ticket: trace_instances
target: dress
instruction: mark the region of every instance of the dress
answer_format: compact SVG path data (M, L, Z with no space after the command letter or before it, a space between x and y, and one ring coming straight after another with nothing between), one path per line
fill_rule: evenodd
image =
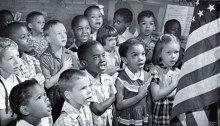
M150 97L151 96L147 94L144 98L134 105L130 107L117 112L118 122L118 126L136 125L140 125L145 126L147 125L149 121L148 120L149 114L151 110L150 107L151 102L149 102ZM148 78L149 80L150 78L150 73L149 75L146 71L142 71L141 74L142 75L138 78L126 67L124 70L119 73L118 79L124 87L124 99L128 99L137 95L139 86L145 84L149 84Z
M163 99L159 100L154 102L153 109L153 124L156 126L169 126L169 124L170 120L169 120L171 113L174 99L173 97L169 97L169 95ZM180 70L177 68L171 68L173 69L166 68L162 66L155 66L151 68L150 72L153 77L152 81L160 85L161 90L162 89L166 87L170 84L172 80L171 81L171 76L175 75L180 73ZM174 91L171 93L175 93L175 89Z

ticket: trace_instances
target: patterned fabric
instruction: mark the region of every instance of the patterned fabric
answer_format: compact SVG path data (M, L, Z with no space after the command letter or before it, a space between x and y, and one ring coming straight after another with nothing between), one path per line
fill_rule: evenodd
M65 101L63 105L62 112L58 119L56 121L53 126L82 126L82 124L80 125L78 118L77 120L78 116L80 116L82 120L79 121L82 121L83 125L88 126L93 126L92 117L90 109L88 106L83 106L80 110L80 111L76 109L66 101Z
M98 79L93 77L93 76L88 73L89 74L89 78L92 86L91 87L94 94L92 97L92 99L98 99L96 100L91 100L91 102L96 102L100 103L108 99L109 99L111 94L116 94L116 92L117 92L112 79L111 76L110 76L106 74L99 74L100 79L98 82ZM106 125L112 126L112 118L113 120L112 111L113 107L111 105L102 115L98 116L93 113L92 112L93 121L94 125L97 126L108 126ZM101 79L101 83L99 82ZM107 124L108 123L110 124Z
M31 36L30 35L30 40L28 41L31 41L33 43L34 49L38 54L39 56L43 54L42 53L46 50L49 45L47 41L45 39L43 35L40 41L38 41L34 38Z
M53 121L50 120L53 118L49 117L45 117L44 119L43 117L37 126L52 126L53 125ZM24 120L19 120L16 125L17 126L35 126L29 123Z
M169 121L169 119L171 114L173 103L174 98L169 95L168 96L161 100L156 101L154 102L153 111L153 124L156 126L169 126L170 119ZM163 89L166 88L172 81L171 76L176 75L180 73L180 70L177 68L167 68L163 66L155 66L151 68L150 72L153 78L152 81L158 84L162 90ZM169 94L175 94L176 90L174 90L174 91Z
M40 63L39 60L38 60L35 58L24 53L23 54L21 57L22 61L21 59L21 66L19 67L19 71L15 72L16 75L27 79L35 78L38 82L40 85L44 86L45 79L44 75L43 75L40 67Z
M151 106L150 95L146 94L145 98L141 99L139 102L134 105L130 107L117 112L118 120L118 125L121 126L134 125L138 125L147 126L149 121L151 121L148 119L150 112L151 114ZM137 95L139 86L145 84L149 86L150 82L151 79L149 74L147 72L143 71L141 71L141 73L140 77L138 77L135 75L126 67L124 70L119 73L118 79L124 87L124 99L128 99L133 97Z
M118 35L118 45L122 44L123 43L127 40L131 38L137 37L133 34L131 32L130 34L129 27L127 27L127 29L125 31L122 35Z

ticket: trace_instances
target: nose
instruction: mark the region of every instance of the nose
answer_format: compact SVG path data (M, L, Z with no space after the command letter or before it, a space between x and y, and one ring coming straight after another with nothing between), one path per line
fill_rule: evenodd
M15 57L14 64L15 65L20 66L21 62L20 58L18 56L16 59Z

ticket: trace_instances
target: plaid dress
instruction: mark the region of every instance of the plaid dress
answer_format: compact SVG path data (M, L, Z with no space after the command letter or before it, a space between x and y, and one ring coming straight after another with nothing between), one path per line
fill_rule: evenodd
M169 95L168 96L160 100L154 102L153 109L153 125L156 126L169 126L169 124L170 120L169 120L171 113L174 99L173 97L169 97ZM160 88L164 88L168 86L171 82L171 75L178 74L179 74L180 70L178 68L174 68L172 69L166 68L162 66L155 66L151 68L150 72L153 77L152 81L160 85ZM175 89L174 91L169 94L175 93Z

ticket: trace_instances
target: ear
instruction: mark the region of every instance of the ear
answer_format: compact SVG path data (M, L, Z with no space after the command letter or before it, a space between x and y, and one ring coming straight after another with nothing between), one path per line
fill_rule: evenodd
M84 69L87 65L87 62L84 60L80 60L80 63Z
M20 106L19 111L20 109L21 114L25 115L29 115L30 114L30 110L28 106L24 105L25 106Z
M48 43L51 43L52 40L51 39L49 36L46 36L45 39Z
M121 57L122 62L126 64L127 64L127 58L125 57Z
M64 97L67 99L71 99L71 93L70 95L69 91L64 91Z
M28 23L28 27L30 28L34 28L33 27L31 23Z
M130 24L132 23L126 23L125 26L126 28L130 27Z

